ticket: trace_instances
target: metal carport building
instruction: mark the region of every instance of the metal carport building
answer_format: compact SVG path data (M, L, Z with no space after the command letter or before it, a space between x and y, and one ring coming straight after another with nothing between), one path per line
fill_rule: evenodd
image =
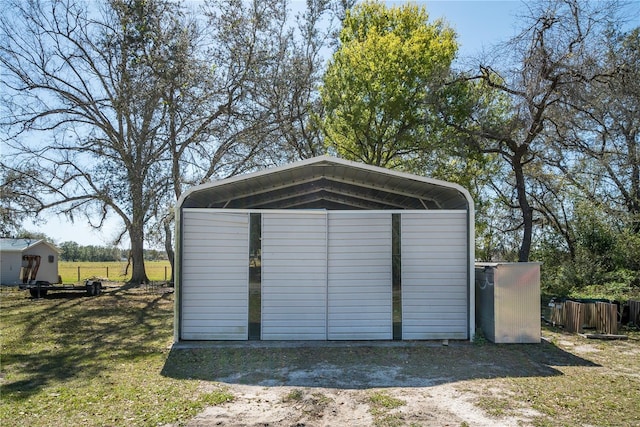
M325 156L321 156L280 167L196 186L184 193L177 204L175 281L176 295L175 340L389 340L472 339L474 330L474 217L473 202L467 190L456 184Z

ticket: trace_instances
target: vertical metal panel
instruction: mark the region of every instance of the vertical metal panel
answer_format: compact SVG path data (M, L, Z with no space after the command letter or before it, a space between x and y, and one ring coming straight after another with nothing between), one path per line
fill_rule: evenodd
M422 212L402 213L402 287L403 339L468 339L469 281L467 211L426 211Z
M12 285L21 283L20 274L22 263L22 252L11 252L7 251L5 252L0 252L0 284L7 285Z
M393 340L402 340L402 267L401 238L401 214L395 212L392 216L392 291L393 327Z
M262 339L389 339L393 338L392 295L392 216L391 212L351 211L330 212L306 211L263 211L262 268ZM180 242L182 246L180 312L180 339L248 339L248 299L249 213L241 211L226 212L201 209L183 209ZM401 212L402 294L402 339L464 339L469 337L468 252L469 243L466 211ZM242 324L242 329L233 329Z
M199 209L185 209L183 213L183 224L181 240L183 257L182 266L181 295L181 338L187 340L246 340L248 320L248 213L225 213L217 212L213 215L210 211Z
M540 325L540 265L536 263L510 263L508 264L498 264L495 268L494 302L495 320L495 343L540 343L541 332Z
M392 266L391 245L391 213L352 212L334 212L329 212L328 275L328 339L342 340L355 339L392 339Z
M249 263L248 267L249 271L248 322L248 340L261 340L261 272L262 264L261 259L262 217L260 213L250 213L249 236L249 253L248 259Z
M262 340L326 340L326 221L324 212L264 212L263 216L262 239Z
M475 298L476 310L476 326L481 329L485 337L495 343L495 332L494 285L495 279L494 274L495 270L491 267L476 267L475 272L476 300Z

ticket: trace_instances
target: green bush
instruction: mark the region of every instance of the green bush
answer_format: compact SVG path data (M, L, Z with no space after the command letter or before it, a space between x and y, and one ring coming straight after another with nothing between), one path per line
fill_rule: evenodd
M599 215L592 210L581 210L575 225L575 245L573 254L563 245L563 241L556 236L548 236L535 250L531 258L542 262L541 292L545 296L551 296L589 298L599 298L623 301L640 296L640 235L610 220L606 219L606 215Z

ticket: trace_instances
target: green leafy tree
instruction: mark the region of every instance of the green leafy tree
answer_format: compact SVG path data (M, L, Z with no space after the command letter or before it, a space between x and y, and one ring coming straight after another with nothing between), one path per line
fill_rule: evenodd
M428 99L438 93L458 48L454 32L441 21L430 22L425 8L409 4L387 8L383 3L368 1L354 7L347 12L339 39L339 46L329 64L324 79L321 95L325 111L323 127L328 148L345 158L379 166L395 167L408 159L414 158L428 147L430 124L434 123L433 110Z
M60 254L60 258L65 261L79 261L81 257L81 248L79 244L73 241L65 241L59 245L60 250L61 248L62 253Z

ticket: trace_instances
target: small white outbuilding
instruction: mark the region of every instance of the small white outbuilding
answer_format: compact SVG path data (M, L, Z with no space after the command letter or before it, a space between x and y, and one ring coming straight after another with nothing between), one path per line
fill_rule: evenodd
M39 265L37 271L36 280L41 281L47 281L51 283L58 283L58 265L60 250L53 245L42 239L22 239L0 238L0 284L5 285L17 285L22 283L21 276L21 272L23 268L29 267L33 268L34 264L29 264L28 258L36 256L39 257Z
M197 186L184 193L177 205L175 284L176 290L175 340L390 340L471 339L475 330L474 277L474 215L473 202L468 191L456 184L334 158L322 156L279 167Z

